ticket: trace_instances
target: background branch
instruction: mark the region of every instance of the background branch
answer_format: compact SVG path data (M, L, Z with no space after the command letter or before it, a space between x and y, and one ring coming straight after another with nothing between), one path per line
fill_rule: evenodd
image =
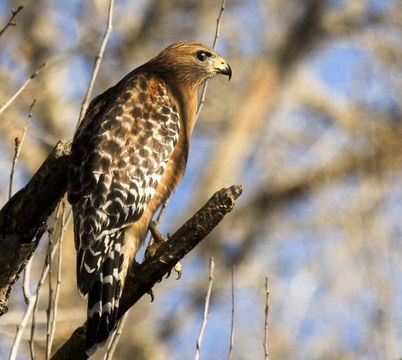
M220 35L220 28L222 16L223 12L225 8L225 0L222 0L221 6L220 9L219 14L216 21L216 26L215 33L212 46L212 49L215 49L217 41ZM201 93L200 100L198 106L196 116L198 117L199 116L205 102L206 93L208 81L206 81L203 86Z
M13 179L16 166L20 153L22 145L24 141L26 133L32 114L33 108L36 102L36 99L34 99L30 106L28 117L27 121L23 129L23 131L20 138L16 137L15 140L15 151L12 163L12 166L10 174L9 191L9 199L11 198L12 194Z
M268 336L268 327L269 307L269 290L268 277L265 277L265 303L264 332L264 344L263 342L264 350L264 359L267 360L269 359L269 355Z
M4 105L0 107L0 114L2 114L14 101L26 88L33 79L38 75L42 68L46 66L46 63L42 63L35 72L30 75L30 76L20 87Z
M0 30L0 37L2 36L7 29L11 26L16 26L16 23L14 23L14 19L23 8L23 6L18 6L16 10L11 10L11 15L9 20L5 26Z
M101 62L103 58L106 47L110 34L112 30L113 8L114 4L114 0L110 0L109 4L107 24L102 40L100 47L97 54L95 58L94 66L88 87L80 110L79 119L77 123L77 128L84 117L89 104L93 89L99 70Z
M204 334L208 319L210 315L209 311L209 307L212 290L212 288L214 277L214 262L213 257L211 257L209 263L209 280L207 292L205 299L204 309L203 314L203 318L198 337L196 341L196 347L195 360L199 360L200 358L200 354L202 342Z
M233 356L234 338L234 332L235 312L235 283L234 266L232 266L231 271L231 321L230 340L229 345L228 360L231 360Z

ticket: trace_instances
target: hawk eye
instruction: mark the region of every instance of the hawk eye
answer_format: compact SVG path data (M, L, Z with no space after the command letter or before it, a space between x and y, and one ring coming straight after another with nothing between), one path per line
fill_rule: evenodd
M202 62L206 60L206 58L211 56L211 54L207 52L203 51L198 51L196 54L196 55L198 59L198 60L202 61Z

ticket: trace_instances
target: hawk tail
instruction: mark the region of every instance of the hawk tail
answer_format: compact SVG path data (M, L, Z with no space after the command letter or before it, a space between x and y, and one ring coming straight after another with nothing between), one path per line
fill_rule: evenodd
M119 301L122 291L122 262L121 245L124 232L117 232L110 235L110 248L107 254L105 254L104 260L93 284L88 293L88 307L86 331L86 340L85 344L86 352L89 355L95 351L98 345L103 344L115 329L117 325L117 317Z

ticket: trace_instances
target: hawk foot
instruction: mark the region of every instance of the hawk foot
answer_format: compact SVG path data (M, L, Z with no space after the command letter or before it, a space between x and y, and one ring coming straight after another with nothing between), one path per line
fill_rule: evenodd
M160 246L162 244L168 240L169 234L166 238L161 234L155 222L151 221L149 225L149 229L151 233L153 238L153 242L147 248L145 255L146 259L153 257ZM182 266L180 262L178 262L173 268L177 275L176 281L180 279L182 274ZM166 279L170 276L171 271L170 270L167 274Z
M159 246L160 245L168 240L168 237L165 237L162 235L157 227L156 223L153 221L151 221L149 225L149 229L151 233L154 240L154 245L156 242Z
M165 237L161 234L154 221L150 221L152 222L149 225L149 229L151 233L153 240L151 244L147 247L145 254L145 258L148 259L154 256L157 250L160 246L162 244L168 240L168 237Z

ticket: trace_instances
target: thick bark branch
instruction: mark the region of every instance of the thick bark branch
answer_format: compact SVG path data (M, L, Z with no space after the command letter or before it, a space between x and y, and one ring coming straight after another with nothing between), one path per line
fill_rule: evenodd
M0 305L0 316L8 311L8 300L11 289L36 247L41 236L45 230L45 222L66 190L67 182L67 173L71 143L60 141L27 185L13 196L0 211L0 246L2 250L0 254Z
M224 217L228 213L233 209L236 200L242 192L241 186L232 186L229 188L225 188L215 193L207 203L180 228L163 244L158 249L153 257L144 261L142 264L133 266L123 292L119 310L119 318L144 295L150 292L153 286L162 279L165 274L169 273L176 263L181 259L189 252L204 238L213 230ZM55 354L52 358L53 360L70 359L80 360L81 359L87 359L84 349L85 335L85 324L75 330L71 336L66 342Z

